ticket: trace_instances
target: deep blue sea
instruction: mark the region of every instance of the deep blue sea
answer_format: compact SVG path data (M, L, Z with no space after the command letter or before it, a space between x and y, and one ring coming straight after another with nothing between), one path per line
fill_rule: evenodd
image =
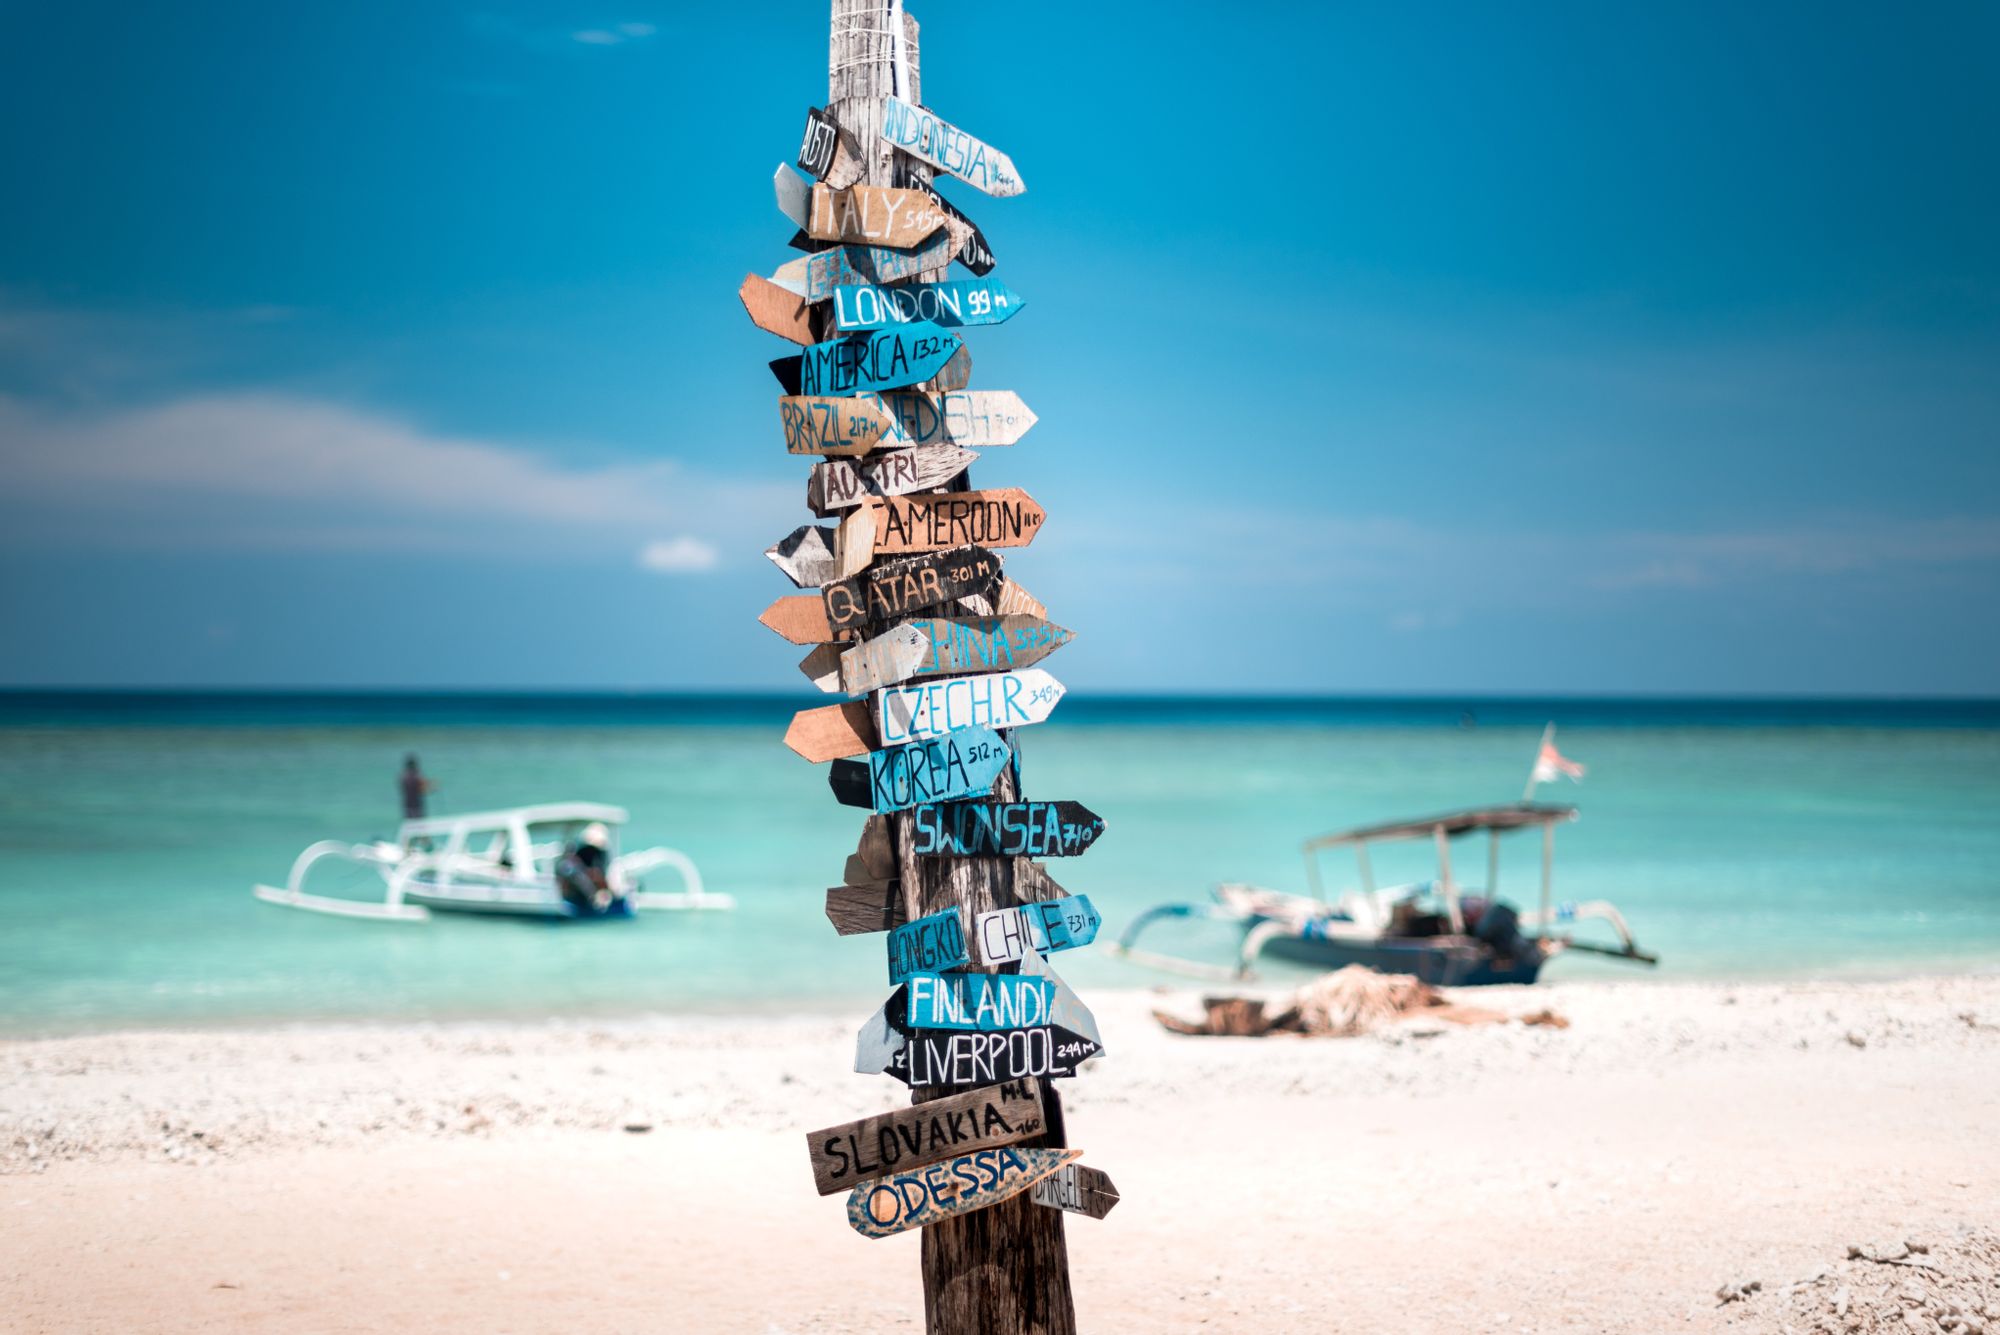
M791 712L823 697L14 693L0 695L0 1033L308 1020L869 1009L885 991L881 936L837 938L821 908L862 823L781 740ZM1108 832L1086 856L1050 866L1064 887L1097 903L1110 935L1153 902L1202 899L1223 879L1304 891L1303 839L1342 827L1519 797L1543 724L1555 721L1562 752L1590 767L1585 781L1541 790L1583 813L1557 835L1556 897L1616 901L1668 979L1991 970L2000 965L2000 702L1547 699L1105 699L1072 695L1047 724L1016 733L1028 796L1080 800L1105 818ZM314 840L391 835L397 823L395 772L409 750L438 783L434 814L578 798L628 807L627 848L665 842L689 853L737 912L555 925L441 915L424 924L354 922L270 907L250 897L253 882L282 883L294 855ZM1082 986L1147 985L1166 979L1089 950L1057 957L1063 975ZM1536 896L1538 840L1506 843L1499 892L1530 905ZM1381 881L1429 877L1434 855L1421 843L1375 854ZM1233 939L1211 926L1182 931L1170 944L1224 962ZM1554 978L1633 975L1633 966L1569 956L1550 967ZM1460 880L1484 880L1484 845L1465 844ZM1328 859L1329 890L1354 883L1352 863Z

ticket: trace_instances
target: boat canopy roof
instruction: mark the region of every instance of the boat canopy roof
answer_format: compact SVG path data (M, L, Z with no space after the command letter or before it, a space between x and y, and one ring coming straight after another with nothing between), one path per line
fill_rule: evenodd
M1432 838L1440 828L1449 838L1487 830L1501 830L1550 825L1575 819L1579 809L1567 805L1523 802L1502 805L1465 809L1419 819L1387 822L1328 834L1309 840L1304 847L1308 852L1325 848L1377 840Z
M625 809L607 804L584 802L561 802L405 821L400 827L399 837L447 834L460 828L471 832L508 830L517 819L526 825L597 822L617 826L629 822L629 814Z

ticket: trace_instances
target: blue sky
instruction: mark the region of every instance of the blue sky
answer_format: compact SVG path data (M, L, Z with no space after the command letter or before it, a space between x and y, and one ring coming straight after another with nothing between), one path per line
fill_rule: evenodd
M919 5L928 104L1013 156L1029 190L1009 201L944 187L982 226L1027 309L1004 328L973 331L974 387L1017 389L1042 419L1022 444L981 461L978 483L1027 487L1052 518L1009 570L1081 636L1051 667L1087 690L2000 692L2000 12L1987 5L1238 5L1192 13L1169 3ZM754 622L787 585L760 549L803 521L804 463L783 453L765 362L785 349L744 319L734 288L790 257L767 180L824 94L826 5L450 7L446 4L8 6L0 33L0 684L797 688L797 652Z

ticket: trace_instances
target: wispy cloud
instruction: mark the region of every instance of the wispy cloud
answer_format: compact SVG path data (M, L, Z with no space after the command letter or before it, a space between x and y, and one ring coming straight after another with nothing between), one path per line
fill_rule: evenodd
M715 569L720 563L719 553L713 545L700 539L684 535L675 538L649 542L639 552L639 564L643 569L665 574L704 573Z
M600 46L614 46L651 37L658 31L653 24L641 22L627 22L608 28L593 28L574 31L571 35L573 41L587 45Z
M476 35L536 52L551 53L578 46L589 48L613 48L641 42L656 35L659 30L654 23L633 20L580 28L531 23L508 14L483 11L466 15L466 25Z

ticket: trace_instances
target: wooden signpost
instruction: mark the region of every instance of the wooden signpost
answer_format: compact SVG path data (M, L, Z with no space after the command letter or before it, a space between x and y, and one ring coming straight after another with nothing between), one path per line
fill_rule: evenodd
M1019 961L1030 952L1041 954L1091 944L1102 921L1087 896L1070 896L1062 899L1012 907L980 914L975 923L975 937L983 964L996 965Z
M836 286L832 297L836 326L843 331L879 329L896 324L926 321L945 327L1000 324L1021 310L1025 300L995 278L916 284L888 288L865 284Z
M947 444L886 451L860 462L838 459L815 465L808 482L808 507L822 515L862 504L870 498L899 495L944 486L964 472L979 458L974 452Z
M1077 804L1025 801L1012 729L1046 721L1063 688L1033 665L1072 637L1003 570L999 549L1027 547L1046 516L1022 490L975 488L973 450L1016 445L1036 420L1016 393L971 387L972 355L958 333L1009 321L1023 299L995 277L991 245L932 178L939 168L993 195L1020 193L1021 177L1008 157L923 109L916 23L897 0L833 0L826 109L809 111L796 172L781 167L772 187L802 255L743 285L742 302L756 324L802 348L774 362L786 451L814 458L807 504L834 524L801 526L766 554L805 595L778 599L759 619L807 652L799 667L820 690L852 697L795 715L785 739L802 756L827 763L834 797L871 813L824 910L840 936L881 934L894 993L857 1040L857 1067L910 1085L913 1107L812 1133L807 1139L818 1192L846 1192L850 1224L872 1238L920 1228L926 1328L931 1335L1075 1335L1064 1239L1064 1218L1116 1196L1085 1169L1030 1197L1035 1183L1075 1165L1054 1083L1103 1049L1094 1018L1037 953L1081 938L1083 918L1047 906L1074 902L1031 857L1081 853L1103 824ZM969 930L985 925L984 961L1019 952L1011 963L975 963ZM949 276L955 258L975 280Z
M915 1172L894 1173L853 1188L847 1206L849 1223L858 1233L871 1238L888 1237L912 1228L933 1226L952 1217L989 1209L1028 1190L1043 1177L1081 1158L1083 1150L1020 1147L979 1150Z
M1093 1219L1103 1219L1119 1201L1119 1194L1109 1175L1097 1169L1074 1163L1059 1169L1037 1181L1031 1189L1030 1199L1036 1204L1080 1214Z
M937 117L932 111L893 97L885 103L881 131L882 138L896 148L944 170L989 195L1002 197L1020 194L1026 189L1008 156Z
M1020 671L947 678L914 686L886 688L876 693L875 731L885 745L938 736L955 728L975 726L1005 729L1045 722L1064 693L1063 685L1042 669L1027 669Z
M1021 1081L992 1086L809 1133L806 1138L816 1187L822 1197L850 1189L860 1182L894 1172L910 1172L979 1150L1012 1144L1044 1134L1043 1092L1038 1081Z
M917 856L979 857L984 856L1019 857L1078 856L1087 850L1105 829L1103 820L1075 801L1010 802L964 802L919 806L913 816L913 850Z

